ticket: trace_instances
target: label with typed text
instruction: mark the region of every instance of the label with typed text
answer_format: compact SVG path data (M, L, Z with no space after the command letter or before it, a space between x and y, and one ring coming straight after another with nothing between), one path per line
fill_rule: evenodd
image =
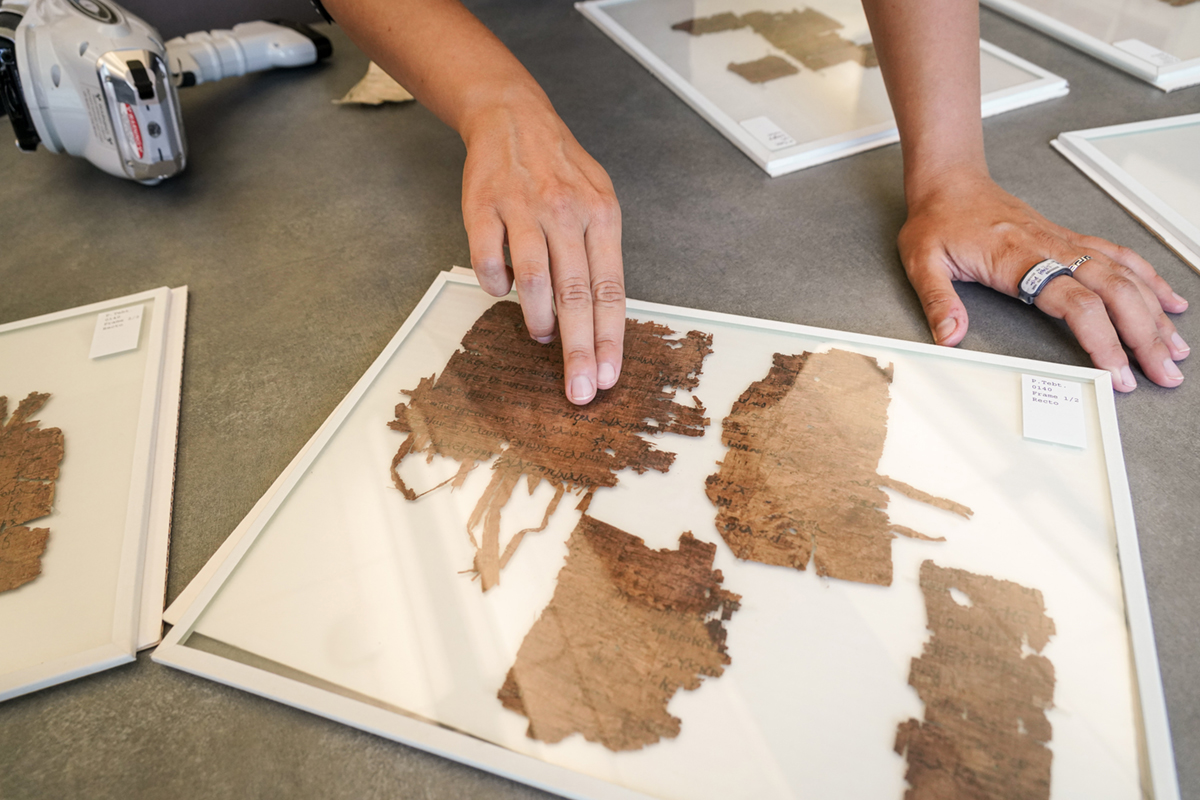
M89 358L93 359L136 349L139 342L144 306L139 305L102 312L98 316L92 341Z
M798 142L766 116L761 116L740 122L740 126L771 151L775 151L795 146Z
M1025 438L1082 448L1087 446L1082 384L1067 380L1022 374L1022 392L1023 434Z

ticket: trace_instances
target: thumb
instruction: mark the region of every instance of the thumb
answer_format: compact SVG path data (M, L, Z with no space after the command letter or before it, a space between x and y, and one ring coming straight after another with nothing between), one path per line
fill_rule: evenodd
M907 275L920 300L936 345L955 346L964 339L968 326L968 317L966 309L953 287L949 274L940 263L937 254L931 254L910 258L905 264Z

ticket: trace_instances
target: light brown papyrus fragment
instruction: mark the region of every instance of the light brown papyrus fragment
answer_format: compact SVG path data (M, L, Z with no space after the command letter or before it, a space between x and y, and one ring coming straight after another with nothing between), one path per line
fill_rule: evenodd
M864 67L877 67L878 63L873 43L860 45L840 37L837 33L843 26L837 21L811 8L806 8L802 11L775 12L753 11L740 16L727 12L707 17L691 19L675 24L671 28L698 36L749 27L773 46L786 53L809 69L816 71L847 61L852 61ZM788 72L775 68L770 78L765 67L747 69L758 61L745 64L730 64L728 68L750 81L759 83L796 72L795 68Z
M896 533L923 540L932 538L890 522L885 510L889 499L881 487L889 487L915 500L969 517L972 510L952 501L938 498L876 473L886 438L891 366L883 370L873 358L835 349L822 354L777 355L765 380L755 382L742 394L723 423L722 442L729 448L716 474L707 477L707 495L717 508L717 528L738 558L804 570L812 559L820 576L889 586L892 579L891 541Z
M924 721L911 719L898 726L895 751L908 759L906 800L1046 800L1050 793L1052 751L1045 746L1053 733L1044 712L1051 707L1056 676L1052 663L1040 653L1056 630L1053 621L1046 615L1041 592L1011 582L956 569L943 568L925 560L919 574L932 638L925 644L922 656L912 661L909 681L925 705Z
M711 352L711 335L694 331L677 339L667 339L675 333L659 323L626 320L624 359L620 381L583 408L567 401L563 393L564 373L560 343L541 345L529 337L518 304L506 301L493 305L477 320L439 376L423 379L409 394L410 402L398 404L391 429L408 434L392 461L391 474L395 486L411 501L419 496L399 477L398 466L409 453L445 456L459 461L462 467L450 484L458 487L477 464L498 455L490 483L468 522L468 532L477 549L473 565L485 592L499 582L499 574L526 534L542 528L521 531L500 551L500 513L523 476L531 493L543 479L557 491L543 519L543 528L565 491L585 492L580 510L585 510L594 488L616 486L618 472L625 469L668 471L675 454L658 450L640 434L661 433L701 436L709 422L699 401L687 406L674 402L675 389L695 389L705 356Z
M751 83L764 83L780 77L798 73L799 69L785 59L773 55L769 55L756 61L729 64L728 69Z
M614 751L633 750L679 734L681 721L667 712L667 704L678 689L696 690L705 676L719 677L731 660L726 652L724 624L739 607L740 596L722 589L722 572L711 569L716 547L683 533L677 550L652 550L638 537L584 515L569 539L567 559L558 577L554 596L526 636L498 696L505 707L529 718L528 736L551 744L577 733Z
M377 106L387 103L401 103L415 100L412 95L374 62L369 62L368 69L363 78L339 100L334 100L334 104L368 105Z
M18 406L10 418L5 422L8 411L7 397L0 396L0 592L11 590L35 579L41 572L41 557L45 549L49 533L47 528L28 528L23 524L49 514L52 509L55 486L64 452L64 438L59 428L41 429L37 420L29 419L49 400L50 394L30 393Z

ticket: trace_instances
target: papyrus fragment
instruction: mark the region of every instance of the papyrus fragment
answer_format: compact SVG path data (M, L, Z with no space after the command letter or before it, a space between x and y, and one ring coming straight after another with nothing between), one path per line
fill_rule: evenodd
M667 704L678 689L698 689L703 676L718 677L731 660L726 652L724 623L739 606L740 596L722 589L722 572L711 569L716 547L683 533L677 550L650 550L640 538L584 515L568 541L568 555L557 580L554 596L526 636L498 696L505 707L529 718L528 737L552 743L577 733L614 751L633 750L679 734L681 721L667 712Z
M755 61L729 64L727 68L751 83L765 83L780 77L798 73L799 69L785 59L771 54Z
M364 77L339 100L333 100L335 104L381 105L385 103L400 103L414 100L413 95L397 82L374 62L370 62Z
M969 517L971 510L953 501L937 498L876 472L886 439L891 367L883 369L874 358L835 349L821 354L777 355L766 378L751 385L740 397L723 423L722 442L729 448L718 472L707 479L707 495L717 508L717 528L738 558L802 569L814 560L818 574L858 582L890 585L892 577L891 541L896 533L916 538L931 538L890 521L885 510L889 499L881 487L889 487L911 498Z
M749 27L773 46L784 52L810 69L816 71L847 61L852 61L864 67L877 67L878 63L873 43L859 44L841 38L837 33L843 26L837 21L811 8L800 11L774 12L754 11L739 16L730 12L686 20L671 27L697 36ZM753 82L762 82L797 72L794 68L789 72L773 66L769 74L766 66L750 68L757 61L740 64L730 63L729 69Z
M1050 794L1052 751L1046 747L1053 732L1044 712L1051 707L1056 676L1052 663L1040 653L1056 630L1053 621L1046 615L1041 592L1018 584L957 569L942 568L927 560L921 565L920 585L925 598L928 629L933 633L921 656L912 661L909 681L925 705L924 720L909 719L898 727L895 750L908 759L906 800L1045 800Z
M19 405L7 421L8 408L7 397L0 396L0 592L14 589L36 578L41 572L41 557L45 549L49 533L47 528L28 528L24 524L49 514L52 509L55 486L64 452L64 438L59 428L41 429L37 420L29 419L49 400L50 394L30 393Z
M439 376L421 379L407 403L397 404L392 429L409 434L391 462L393 484L411 501L419 497L399 476L398 465L410 453L447 456L463 465L451 485L458 486L478 463L498 455L490 483L468 522L468 531L477 549L474 566L485 592L499 581L499 573L528 531L517 533L500 552L500 513L521 478L526 477L530 493L543 479L557 490L542 523L553 513L565 490L584 492L583 510L595 488L615 486L621 469L668 471L675 454L658 450L641 434L662 432L701 437L708 423L703 406L675 403L675 389L695 389L705 356L711 352L711 335L694 331L672 340L673 330L655 323L626 320L624 359L620 381L583 408L568 402L563 393L564 373L560 343L541 345L529 337L518 304L507 301L492 305L474 324Z

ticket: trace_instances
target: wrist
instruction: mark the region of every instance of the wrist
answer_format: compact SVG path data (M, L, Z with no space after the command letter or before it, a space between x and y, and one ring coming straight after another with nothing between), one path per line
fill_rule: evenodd
M934 201L936 197L963 192L976 192L993 183L981 152L978 157L929 163L919 163L911 168L909 160L905 161L904 182L906 204L910 211Z
M469 149L474 141L495 131L498 127L515 131L518 126L525 127L531 122L541 119L559 120L551 103L539 86L531 78L528 83L521 81L500 81L475 87L464 100L457 116L452 124Z

